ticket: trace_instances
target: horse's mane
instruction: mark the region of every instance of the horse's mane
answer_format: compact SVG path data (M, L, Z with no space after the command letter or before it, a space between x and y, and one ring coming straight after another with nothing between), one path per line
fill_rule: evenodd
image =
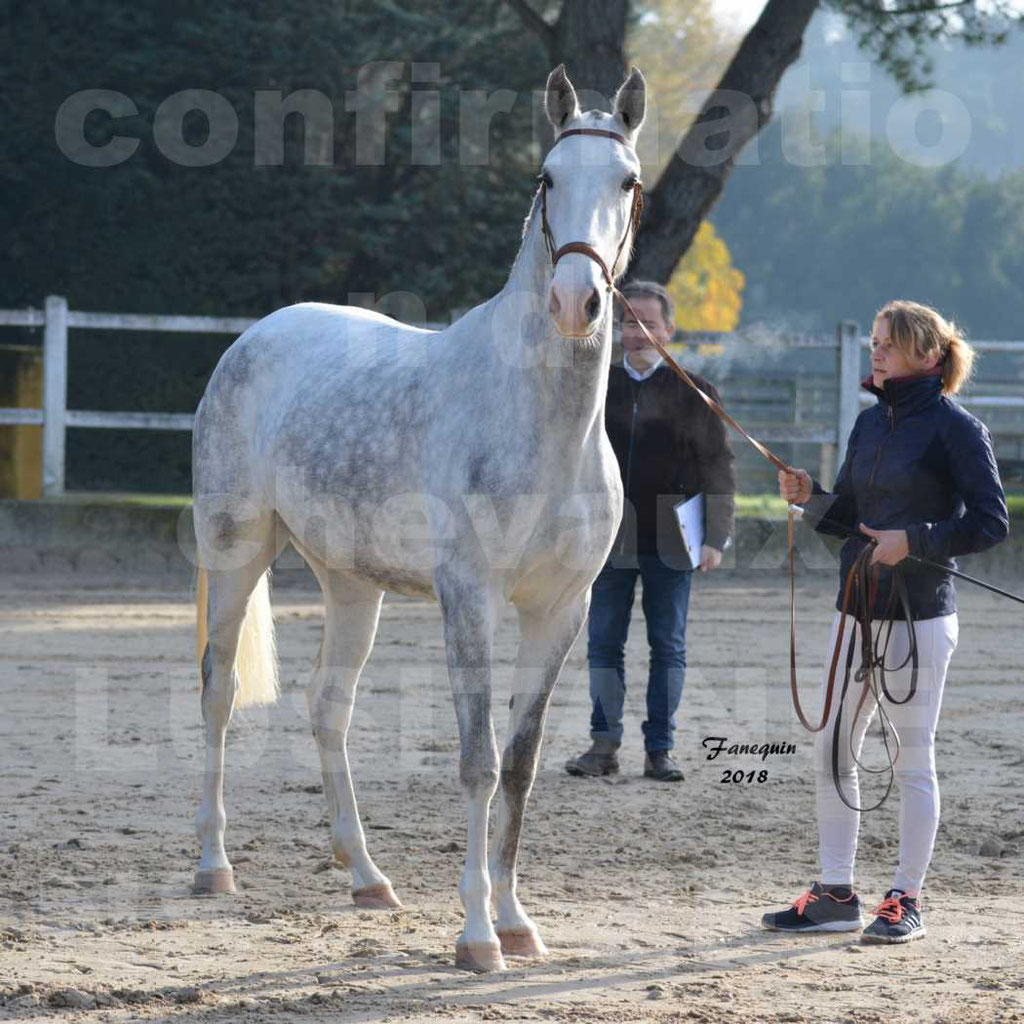
M533 196L529 211L523 223L521 235L521 245L524 243L532 221L537 208L540 195L539 186Z

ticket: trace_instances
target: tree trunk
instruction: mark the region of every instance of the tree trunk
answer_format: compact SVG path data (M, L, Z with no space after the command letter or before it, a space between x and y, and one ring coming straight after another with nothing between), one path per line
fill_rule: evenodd
M577 91L582 109L601 109L611 112L610 101L628 73L624 48L629 7L629 0L564 0L551 36L551 57L553 66L564 61L570 79Z
M769 0L755 25L751 28L717 87L704 106L653 189L649 193L630 269L630 277L667 282L692 242L700 226L721 193L739 152L772 119L774 95L783 73L798 58L807 25L820 4L820 0Z
M785 71L800 56L804 32L822 0L768 0L757 22L747 34L729 66L652 190L647 193L645 211L630 268L630 276L667 282L720 194L741 150L771 120L775 91ZM522 17L525 25L541 37L553 66L563 61L580 97L581 107L610 110L609 100L627 73L624 45L630 0L564 0L554 26L543 21L529 0L505 0Z

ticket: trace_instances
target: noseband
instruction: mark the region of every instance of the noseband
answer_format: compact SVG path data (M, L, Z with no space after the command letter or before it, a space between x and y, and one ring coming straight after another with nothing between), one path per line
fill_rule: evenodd
M576 241L557 247L547 219L546 208L546 196L547 186L542 182L540 187L542 230L553 269L562 257L571 253L580 253L595 261L601 270L609 291L614 287L613 274L627 239L638 227L644 204L642 186L638 179L632 187L633 196L629 221L620 241L610 268L596 250L588 243ZM579 128L563 132L555 141L554 146L564 139L575 135L594 136L609 138L631 149L632 147L625 137L615 132L599 129Z

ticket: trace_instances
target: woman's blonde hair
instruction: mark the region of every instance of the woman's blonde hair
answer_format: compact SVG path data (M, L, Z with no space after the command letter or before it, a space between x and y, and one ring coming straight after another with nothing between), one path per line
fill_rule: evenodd
M897 350L906 358L921 361L938 354L942 375L942 392L948 395L956 394L970 377L975 359L975 352L956 325L931 308L911 301L898 300L887 303L876 315L875 320L884 319L888 322L890 338Z

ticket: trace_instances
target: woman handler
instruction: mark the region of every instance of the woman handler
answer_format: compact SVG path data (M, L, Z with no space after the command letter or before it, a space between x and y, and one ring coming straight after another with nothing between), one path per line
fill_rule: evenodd
M851 536L842 549L841 576L844 584L859 553L873 537L872 572L878 563L878 586L871 612L876 658L884 651L884 684L895 701L903 701L915 680L917 692L902 704L883 697L880 706L900 739L894 769L901 799L899 864L890 887L861 938L863 942L900 943L924 936L919 897L935 840L940 808L934 757L934 739L947 667L957 643L958 625L953 577L905 558L909 554L956 568L951 557L985 549L1007 537L1009 516L986 426L951 400L970 374L974 353L956 328L931 308L900 300L885 306L875 317L872 341L872 375L861 384L879 399L856 419L833 493L826 492L804 470L779 474L780 493L787 501L804 505L807 519L821 532L843 535L858 529L864 537ZM848 615L838 660L837 686L829 721L815 739L815 767L821 879L787 909L763 915L765 928L795 932L859 930L863 926L860 903L853 887L860 804L854 750L858 756L877 702L853 676L844 699L840 700L839 684L856 628ZM917 679L912 681L911 638L917 639ZM834 650L841 617L836 613L829 652ZM895 619L887 647L884 642L885 619ZM904 619L903 599L907 598L913 630ZM838 738L834 727L837 713L841 715ZM862 663L855 649L854 670Z

